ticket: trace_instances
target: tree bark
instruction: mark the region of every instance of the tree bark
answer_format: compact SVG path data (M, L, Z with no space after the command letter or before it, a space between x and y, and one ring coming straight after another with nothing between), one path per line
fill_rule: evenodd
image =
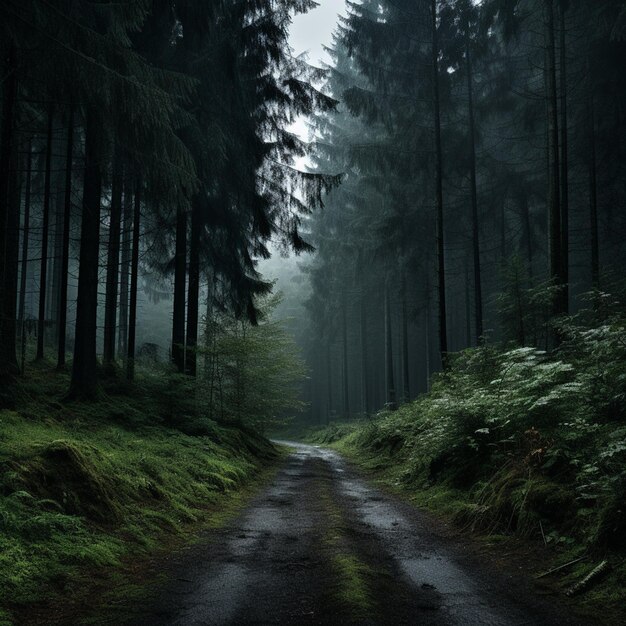
M432 67L434 128L435 138L435 189L436 195L437 225L436 229L438 269L439 323L439 347L443 369L447 368L447 356L448 350L447 331L446 295L444 232L443 187L443 168L441 130L441 121L439 83L439 49L437 23L437 0L431 0L432 36Z
M123 219L122 232L122 243L120 275L120 293L118 347L118 351L125 359L127 354L128 324L129 275L132 252L131 251L131 233L133 217L133 195L131 183L126 183L124 193Z
M130 381L134 380L136 343L136 327L138 284L139 247L140 239L141 180L137 180L134 199L133 218L132 254L131 265L130 288L130 299L128 329L127 378Z
M18 87L16 47L10 45L4 60L4 83L2 91L2 121L0 141L0 378L19 373L16 351L15 307L13 283L17 281L17 262L14 278L12 264L13 247L12 239L16 240L15 233L11 233L11 227L15 222L15 208L12 203L11 176L16 177L15 156L15 119ZM16 219L19 221L19 212Z
M533 286L534 282L533 257L533 245L530 210L527 193L522 189L520 189L519 201L521 204L524 232L524 236L526 245L526 252L528 267L529 282L531 287Z
M430 391L431 361L431 305L430 282L428 275L428 268L426 274L426 313L425 350L426 383L426 392Z
M562 291L561 296L561 312L567 314L569 307L569 170L568 140L567 71L566 22L565 18L566 10L563 0L560 6L560 99L561 107L560 111L561 152L560 164L561 168L560 176L561 190L561 253L562 257L561 268Z
M69 259L70 234L72 201L72 180L74 133L74 108L71 104L69 115L67 134L65 178L65 189L63 223L63 230L60 292L59 297L58 340L57 369L65 368L67 323L67 306Z
M331 357L331 341L329 335L326 342L326 380L327 402L327 411L326 424L328 425L330 422L330 418L332 410L332 380Z
M26 162L26 182L24 208L22 243L22 251L19 302L19 311L18 315L21 346L21 372L25 373L26 332L25 334L25 306L27 283L30 221L32 166L32 140L28 141L28 150Z
M402 324L402 365L403 387L402 403L407 403L410 399L409 363L408 320L406 293L406 278L403 270L402 273L401 296L402 300L401 304Z
M123 170L122 159L119 148L116 148L114 156L112 184L109 237L107 255L104 331L103 360L105 367L113 366L115 359L116 319L117 313L119 273L120 236L122 204Z
M469 264L466 258L464 279L465 285L465 318L466 326L465 330L466 338L465 342L467 347L472 346L471 321L471 309L470 286L470 281L468 267Z
M598 226L597 193L597 170L596 141L594 99L592 92L589 97L588 110L589 138L589 160L588 164L589 174L590 247L591 249L591 272L592 286L594 290L600 290L600 272Z
M368 395L368 360L367 337L367 315L365 295L364 289L362 287L360 302L360 332L361 354L361 406L363 415L367 416L369 414Z
M177 211L175 265L172 341L172 360L179 373L183 373L185 356L184 352L185 336L185 300L187 232L187 218L183 209L179 207Z
M343 391L343 410L345 419L350 417L349 388L349 380L348 351L347 324L347 305L345 291L342 300L342 349Z
M200 206L195 206L192 215L192 221L190 239L189 264L189 277L187 311L186 344L186 353L185 368L188 375L195 377L197 373L197 354L196 350L198 337L199 303L200 261L200 234L201 230L200 217Z
M465 39L467 74L468 102L469 133L470 141L470 175L472 218L472 240L474 283L475 323L476 341L479 346L483 341L483 314L480 254L479 226L477 192L476 142L475 118L473 92L473 75L469 26L469 20L466 20L466 35Z
M79 270L74 352L70 395L89 398L96 395L98 382L96 349L97 327L99 236L101 201L102 173L100 167L100 153L99 136L101 130L93 114L88 111L85 122L85 137L84 180L79 261Z
M39 294L38 326L36 360L44 359L45 328L46 320L46 297L47 279L49 224L51 189L51 174L52 140L53 111L51 105L48 112L47 136L46 142L43 210L43 219L41 237L41 250Z
M558 101L556 73L555 32L555 26L553 0L546 1L547 22L547 91L549 126L548 144L549 156L549 220L550 254L550 277L555 282L555 286L560 289L563 285L562 274L561 204L560 197L560 175ZM562 298L560 294L553 298L553 314L559 316L562 311ZM558 338L554 337L555 342L558 343Z
M396 393L394 379L393 360L392 332L389 287L387 278L386 280L384 296L385 300L384 305L385 309L384 313L385 327L385 366L386 377L386 408L394 411L397 407Z

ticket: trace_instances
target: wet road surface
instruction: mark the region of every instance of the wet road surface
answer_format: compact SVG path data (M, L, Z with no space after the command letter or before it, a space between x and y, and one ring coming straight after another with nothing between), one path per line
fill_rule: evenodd
M130 623L136 626L172 626L270 624L416 624L430 626L502 626L582 624L557 610L558 599L536 598L526 582L464 554L461 546L452 546L433 530L433 520L367 483L364 479L335 452L301 444L289 443L293 450L271 484L250 503L240 517L205 542L182 551L165 567L166 581L154 590L149 602L136 604Z

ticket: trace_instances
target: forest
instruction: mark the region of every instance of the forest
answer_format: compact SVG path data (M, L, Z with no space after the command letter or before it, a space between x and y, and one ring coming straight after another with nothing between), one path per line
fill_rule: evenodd
M3 0L0 9L0 624L502 624L623 624L626 577L626 284L626 2L614 0Z

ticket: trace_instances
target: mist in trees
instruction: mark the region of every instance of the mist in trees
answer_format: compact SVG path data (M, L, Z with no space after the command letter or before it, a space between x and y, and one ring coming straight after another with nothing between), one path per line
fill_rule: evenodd
M223 2L148 0L127 3L8 1L0 9L2 125L0 139L0 304L0 372L3 382L3 402L11 404L11 383L31 360L72 371L68 398L94 398L103 377L134 380L136 358L159 351L174 371L196 379L203 362L199 349L205 327L220 314L241 328L260 322L259 303L271 290L271 284L257 271L258 260L269 257L269 240L298 252L310 248L299 234L302 218L321 204L321 195L339 181L337 177L304 172L295 165L309 147L288 129L295 118L333 109L337 103L316 88L321 73L293 55L287 41L292 17L316 6L312 1ZM165 321L159 303L171 303L171 320ZM137 326L140 318L158 338L146 342L146 329Z
M209 412L240 416L248 410L231 379L239 350L256 350L255 326L286 318L268 344L280 345L281 361L302 393L286 404L302 408L312 424L394 408L429 390L432 376L465 348L502 341L554 351L562 340L555 321L580 309L584 294L614 291L624 268L624 123L626 42L623 1L541 0L393 0L349 2L337 26L326 66L317 68L288 46L291 19L316 7L312 0L202 1L148 0L124 3L6 1L1 8L0 251L0 363L4 403L11 405L11 384L31 362L72 372L67 398L94 398L103 379L133 382L138 359L163 363L168 371L214 390L219 381L229 401ZM269 317L264 308L272 290L271 268L289 265L277 253L297 252L293 281L279 281L286 297ZM294 121L309 124L310 143L294 132ZM307 367L291 360L301 349ZM217 345L231 356L220 362Z
M343 172L342 185L325 197L326 208L307 221L307 234L317 253L301 266L311 285L300 330L311 373L308 422L313 424L371 414L383 408L393 408L429 390L431 374L447 366L454 353L479 344L501 342L550 350L559 348L558 320L589 304L584 294L595 293L593 299L620 288L626 254L624 134L626 37L623 30L624 6L622 1L451 0L349 2L334 36L323 90L341 103L335 110L314 116L309 127L316 144L312 172Z

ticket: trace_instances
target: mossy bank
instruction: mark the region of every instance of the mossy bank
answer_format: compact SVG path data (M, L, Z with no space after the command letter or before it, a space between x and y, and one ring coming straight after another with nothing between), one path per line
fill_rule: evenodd
M12 410L0 410L0 624L63 622L72 612L83 613L85 604L97 610L98 597L117 586L128 585L133 577L137 578L142 560L189 540L203 528L220 524L237 506L247 485L259 479L279 456L270 442L243 427L219 425L209 420L163 414L163 387L168 381L144 379L128 390L113 380L97 402L88 404L60 401L67 377L42 368L31 371L27 381L19 385Z
M563 326L563 344L551 355L534 348L510 348L494 345L466 351L452 358L449 369L435 378L430 392L392 412L383 412L367 420L338 423L308 434L307 440L337 448L389 486L403 492L418 505L448 517L463 528L493 542L522 541L540 548L540 555L533 564L536 576L563 565L561 569L542 577L558 595L572 590L580 609L609 616L609 623L625 623L624 590L626 586L626 469L626 428L625 424L626 370L625 319L620 315L599 324L575 321ZM605 564L581 587L576 585L601 564Z

